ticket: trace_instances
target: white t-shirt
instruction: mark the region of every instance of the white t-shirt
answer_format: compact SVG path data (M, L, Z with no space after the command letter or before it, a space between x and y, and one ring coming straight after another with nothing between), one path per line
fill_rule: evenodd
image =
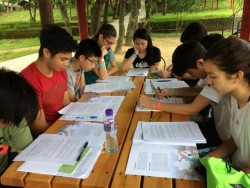
M230 99L227 97L216 92L213 88L208 86L205 80L206 79L200 79L198 83L197 83L200 87L204 87L203 88L200 94L201 95L216 103L217 104L212 104L212 107L214 112L214 116L215 126L219 137L222 141L226 140L231 137L230 128L230 117L229 119L230 111Z
M231 96L231 122L230 127L233 139L236 144L238 148L234 155L233 156L232 160L233 164L234 165L238 167L246 167L250 168L250 117L250 102L247 103L243 108L239 109L238 108L238 104L235 98Z

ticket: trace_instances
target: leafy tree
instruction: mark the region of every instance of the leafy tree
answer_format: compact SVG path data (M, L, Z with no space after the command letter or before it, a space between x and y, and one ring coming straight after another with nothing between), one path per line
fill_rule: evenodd
M58 9L59 9L63 20L65 25L65 29L71 34L72 34L72 30L69 15L68 17L67 7L69 6L70 2L67 0L54 0L55 5L57 5Z
M199 7L200 1L198 0L177 0L179 1L173 0L168 0L168 10L174 13L175 13L176 17L176 35L181 28L183 24L183 18L188 14L192 12L197 10L197 7Z

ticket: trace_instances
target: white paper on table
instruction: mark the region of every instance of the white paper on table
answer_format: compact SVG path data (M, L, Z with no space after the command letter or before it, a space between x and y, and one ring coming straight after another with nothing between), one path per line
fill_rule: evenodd
M103 80L99 79L95 81L98 83L104 83L108 82L121 81L129 81L130 79L130 77L124 76L108 76L106 80Z
M158 82L154 80L152 80L152 83L154 87L155 88L157 89L158 87L162 89L165 88L179 88L190 87L186 82L182 81L178 81L164 82Z
M80 136L71 137L67 136L63 136L54 134L42 134L36 139L26 148L14 158L14 161L45 161L49 162L67 164L71 165L75 163L78 156L84 144L87 140L84 138Z
M178 79L174 78L166 78L168 79L164 78L165 79L161 78L159 79L146 79L144 85L144 90L145 94L152 95L150 94L155 94L155 88L153 88L154 86L152 85L152 81L160 82L164 81L165 83L165 81L170 82L168 81L173 82L178 82Z
M133 68L129 70L126 76L147 76L149 69L147 68Z
M164 98L160 99L156 98L151 98L152 100L156 102L167 103L177 104L181 104L183 103L183 99L181 98L166 98L168 99ZM153 108L149 108L137 105L136 107L136 111L159 111L161 110L157 110Z
M166 142L171 141L169 142L186 143L191 143L189 142L198 143L206 143L206 139L205 138L202 134L199 128L197 123L193 122L189 121L191 122L139 122L137 123L141 123L143 135L143 139L147 141L162 142Z
M197 166L198 156L198 152L196 146L177 146L171 145L151 144L141 143L137 142L133 144L130 153L126 169L125 174L136 175L159 177L175 178L182 179L187 179L200 180L203 178L196 172L195 167Z
M85 86L84 92L93 92L97 93L104 92L109 92L124 91L128 91L134 88L135 88L135 86L132 80L128 80L130 81L121 81L106 83L99 83L88 85Z
M107 108L108 104L109 103L98 103L100 104L94 103L88 103L76 102L72 102L64 108L57 112L61 113L59 114L64 114L78 116L104 116L105 114L105 109Z
M72 174L68 174L59 172L58 171L62 165L63 164L57 163L40 162L34 161L27 161L22 164L17 170L18 171L28 172L44 174L61 176L66 177L80 178L83 179L88 178L89 175L92 169L102 150L102 146L91 146L92 149L90 151L86 157L81 161L79 165L76 169Z
M94 103L96 104L103 103L107 104L106 109L113 109L113 113L116 115L125 97L123 96L92 96L88 98L82 103ZM103 120L104 116L86 116L82 115L80 116L76 116L65 114L64 115L60 117L60 120L80 121L90 121L99 122L103 122Z
M80 136L88 140L89 146L102 146L104 142L105 138L105 133L103 128L103 124L98 123L84 122L67 122L57 133L57 134L67 136Z

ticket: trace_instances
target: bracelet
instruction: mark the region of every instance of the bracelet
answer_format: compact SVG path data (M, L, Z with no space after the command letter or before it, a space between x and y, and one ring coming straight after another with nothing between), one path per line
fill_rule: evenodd
M156 105L156 110L160 110L161 103L159 102L157 102Z
M135 52L132 54L134 58L138 58L136 57L138 56Z
M209 152L208 155L211 157L215 157L214 153L213 152Z
M171 88L171 97L174 97L175 95L175 88Z
M106 66L105 63L99 63L99 67L102 67Z

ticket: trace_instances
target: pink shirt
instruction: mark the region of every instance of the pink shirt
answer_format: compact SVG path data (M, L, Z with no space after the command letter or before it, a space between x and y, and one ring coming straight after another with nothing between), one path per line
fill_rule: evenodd
M33 86L36 91L40 108L44 110L45 116L47 122L52 123L56 121L59 117L58 110L60 110L63 106L63 100L65 91L67 91L67 78L66 71L55 71L53 72L53 76L50 78L47 77L39 71L34 62L20 72L20 74Z

